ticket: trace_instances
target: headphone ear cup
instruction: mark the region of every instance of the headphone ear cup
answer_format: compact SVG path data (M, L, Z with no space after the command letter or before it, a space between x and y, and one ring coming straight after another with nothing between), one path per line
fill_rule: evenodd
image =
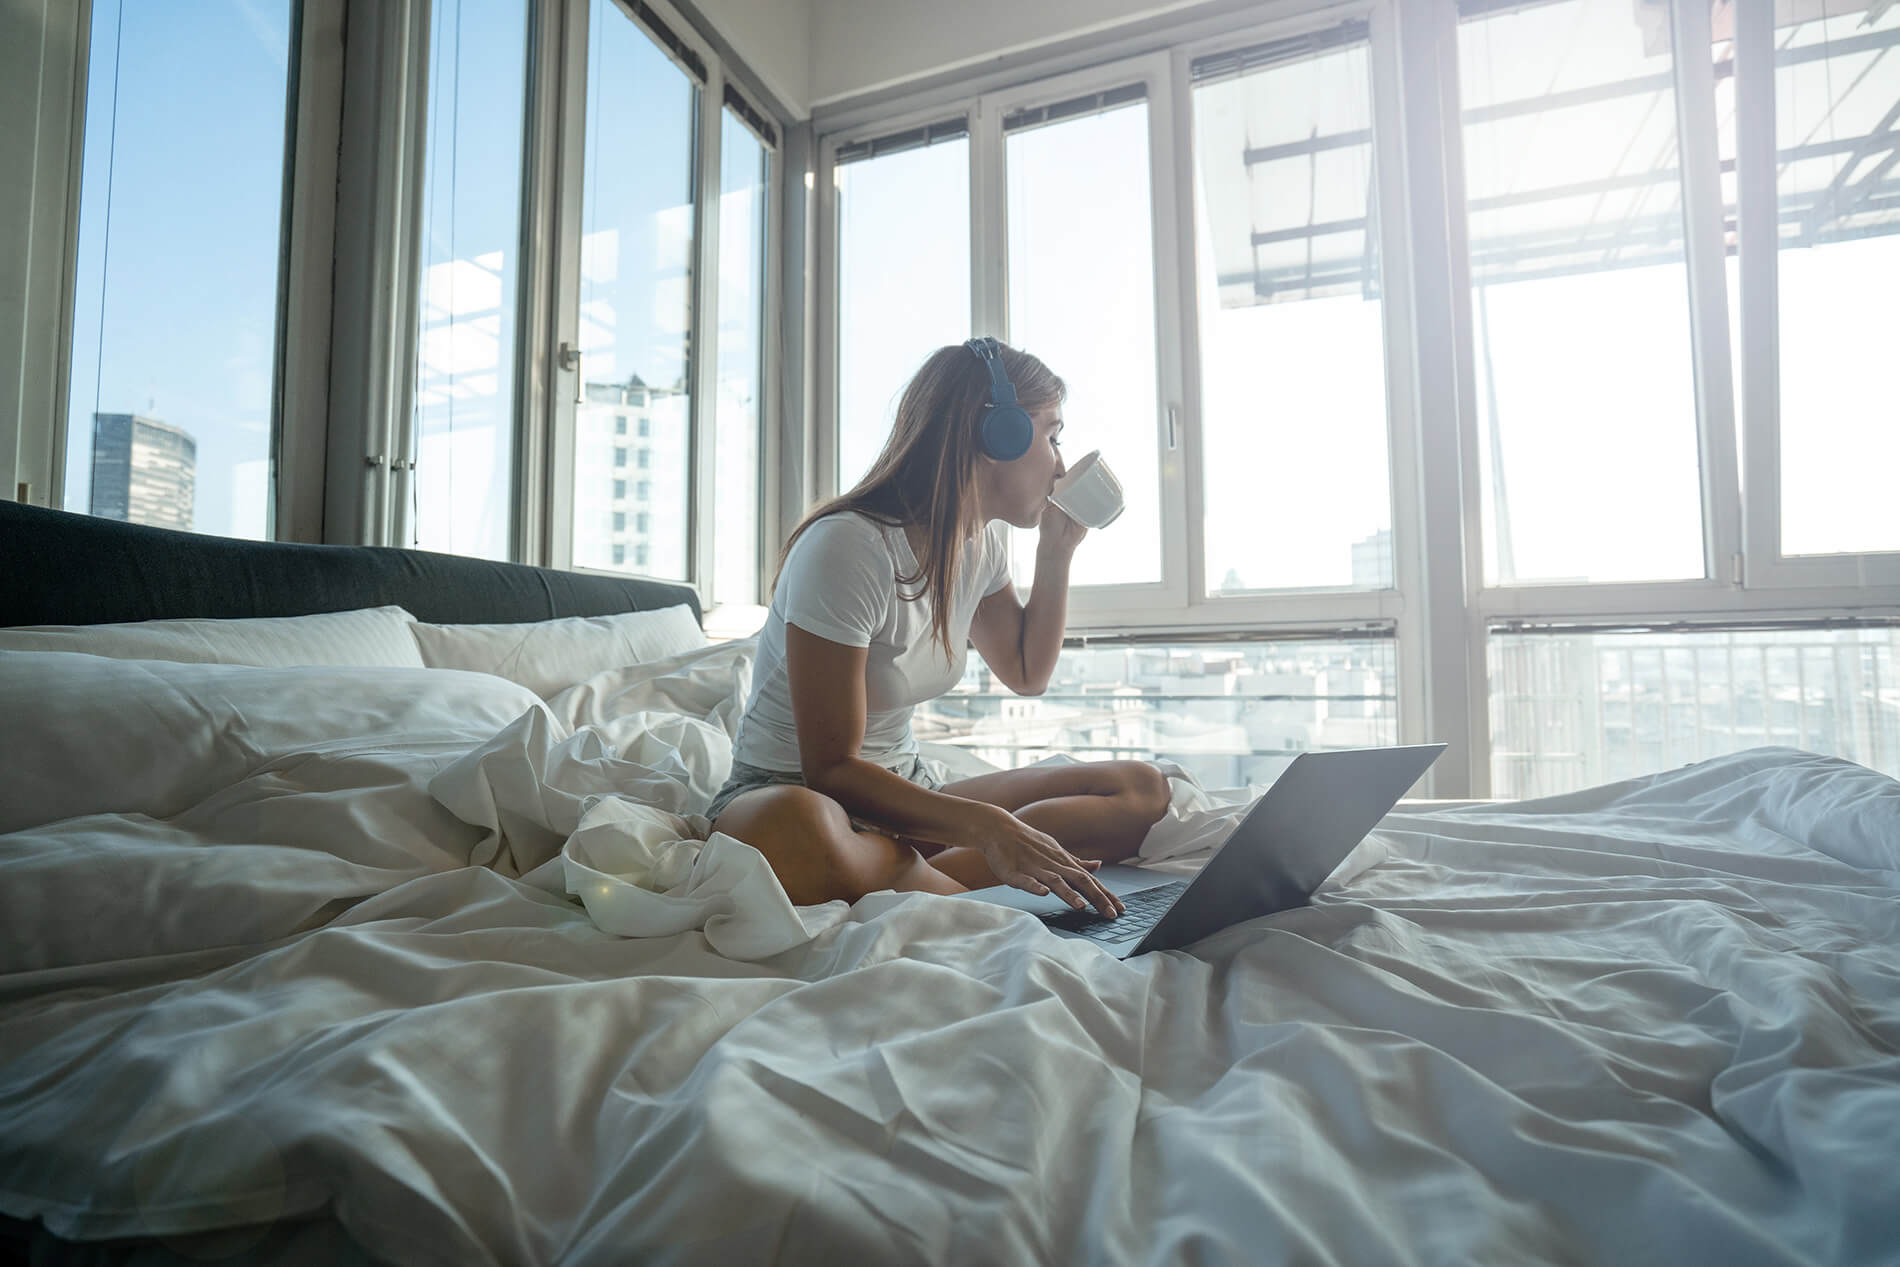
M982 422L981 441L983 450L986 455L997 461L1014 461L1027 453L1033 441L1034 425L1027 412L1017 405L993 405L987 412Z

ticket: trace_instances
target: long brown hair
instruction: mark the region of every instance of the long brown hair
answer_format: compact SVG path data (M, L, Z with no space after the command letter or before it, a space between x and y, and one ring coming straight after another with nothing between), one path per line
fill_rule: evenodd
M780 570L795 541L819 518L853 510L888 526L925 525L928 540L915 575L898 575L899 597L912 602L928 594L933 606L933 632L949 659L959 650L949 647L950 596L963 545L983 526L977 520L975 485L981 446L981 423L991 393L988 366L963 344L946 346L931 354L910 380L899 401L893 428L879 456L854 488L810 510L788 539L778 561ZM1023 410L1033 412L1065 399L1066 384L1036 357L999 343L1003 366Z

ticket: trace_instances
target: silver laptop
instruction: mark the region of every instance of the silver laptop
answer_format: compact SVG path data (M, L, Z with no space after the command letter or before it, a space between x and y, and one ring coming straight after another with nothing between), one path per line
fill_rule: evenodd
M1314 892L1447 746L1439 744L1300 753L1239 821L1203 869L1190 880L1125 865L1104 865L1095 875L1100 883L1123 900L1125 913L1108 920L1092 909L1077 912L1057 897L1033 895L1010 886L994 886L958 896L1029 911L1061 936L1091 940L1117 958L1186 946L1236 923L1306 904Z

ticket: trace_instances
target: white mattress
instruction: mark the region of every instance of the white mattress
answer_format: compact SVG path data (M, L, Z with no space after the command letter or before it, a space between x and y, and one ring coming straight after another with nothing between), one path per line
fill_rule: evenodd
M727 646L600 680L497 728L511 697L459 683L436 709L418 704L438 677L260 670L281 710L264 745L237 707L212 746L251 745L185 808L156 818L124 805L0 835L0 1211L75 1239L161 1235L327 1216L374 1256L408 1263L1389 1263L1554 1262L1895 1263L1900 1247L1900 784L1846 762L1768 749L1546 801L1388 817L1310 907L1234 927L1192 949L1118 962L1004 909L915 894L793 909L747 845L696 839L747 672L744 650ZM1143 854L1172 870L1193 869L1244 798L1181 784ZM364 726L355 693L407 700L386 726ZM345 700L356 737L328 732ZM114 770L75 772L108 788Z

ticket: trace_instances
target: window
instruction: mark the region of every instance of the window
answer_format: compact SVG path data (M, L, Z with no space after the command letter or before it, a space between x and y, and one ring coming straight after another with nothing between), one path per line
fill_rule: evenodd
M839 147L833 170L837 255L836 393L837 401L836 485L841 491L854 485L868 469L887 438L903 386L931 351L971 338L969 145L966 120L956 119Z
M1498 9L1482 0L1467 0L1458 40L1477 389L1476 403L1486 584L1697 579L1706 574L1675 86L1665 4L1660 24L1622 0L1566 0Z
M177 8L100 0L92 6L72 326L63 505L70 510L164 527L259 539L272 536L277 428L275 396L281 322L280 266L286 148L294 112L290 69L298 57L291 0L208 3Z
M1007 769L1027 765L1057 751L1088 759L1167 759L1179 762L1207 787L1270 783L1299 751L1397 743L1396 666L1391 639L1331 640L1168 643L1164 641L1066 647L1046 693L1018 699L994 681L979 657L971 656L962 682L951 693L919 709L913 721L919 739L958 746Z
M578 567L611 567L608 484L599 455L612 445L614 420L633 417L650 426L652 443L640 451L639 467L662 471L652 533L639 547L651 552L653 574L674 580L688 577L687 539L690 504L690 430L693 418L691 352L694 298L691 281L696 232L697 123L702 91L700 80L613 0L591 0L588 30L585 149L581 179L581 233L578 342L584 401L574 408L572 490L572 560ZM615 450L614 466L624 466L624 450Z
M1197 254L1200 308L1205 591L1216 594L1307 588L1389 589L1394 585L1379 243L1375 210L1368 32L1365 22L1350 22L1324 32L1201 57L1192 62Z
M514 405L524 111L527 97L528 9L525 0L480 6L438 0L432 10L422 229L415 418L416 450L414 544L433 550L506 560L511 552L515 451Z
M1007 186L1009 339L1016 346L1035 353L1068 383L1063 443L1071 457L1099 447L1126 490L1127 506L1113 537L1086 542L1076 555L1071 575L1075 585L1152 583L1161 581L1161 531L1152 196L1145 85L1133 84L1050 106L1018 109L1002 118ZM1013 574L1026 582L1033 576L1037 533L1013 532Z
M730 104L722 113L718 289L719 315L715 474L719 512L713 523L714 549L713 596L719 602L756 603L760 590L759 572L760 447L762 421L764 280L769 162L767 146Z
M1012 765L1046 752L1192 751L1159 723L1133 740L1106 719L1086 657L1139 646L1219 657L1257 644L1183 640L1268 635L1312 648L1306 674L1374 644L1385 742L1452 741L1430 784L1434 795L1537 795L1773 741L1893 767L1893 625L1900 610L1900 520L1886 486L1900 462L1900 426L1883 380L1900 260L1900 5L1862 1L1466 0L1440 6L1373 0L1337 13L1235 17L1235 29L1170 47L1162 34L1126 38L1138 54L949 100L938 86L831 137L837 299L835 418L841 484L864 469L889 423L890 398L923 353L954 337L959 314L1039 354L1070 382L1068 449L1102 448L1128 489L1128 514L1077 554L1063 667L1048 697L1007 701L977 666L934 722L942 736ZM867 387L847 370L879 293L864 278L902 239L916 243L903 289L940 267L899 367ZM864 195L881 164L955 146L930 177L920 167L881 202ZM1100 678L1123 710L1170 695L1116 669ZM1250 732L1208 776L1235 782L1265 742ZM1029 541L1012 558L1019 585L1031 580ZM1324 742L1311 730L1281 736L1283 747Z
M1892 472L1900 469L1900 413L1893 404L1889 368L1893 352L1892 322L1874 315L1900 293L1900 79L1900 8L1836 1L1807 7L1813 16L1776 32L1774 95L1778 237L1777 313L1780 552L1790 556L1900 551L1900 515L1893 510Z
M1763 745L1787 746L1838 755L1900 778L1900 627L1656 632L1492 633L1489 643L1493 796L1541 796L1679 766L1712 756Z
M612 499L616 502L624 501L627 495L627 481L623 479L614 479L612 487Z

